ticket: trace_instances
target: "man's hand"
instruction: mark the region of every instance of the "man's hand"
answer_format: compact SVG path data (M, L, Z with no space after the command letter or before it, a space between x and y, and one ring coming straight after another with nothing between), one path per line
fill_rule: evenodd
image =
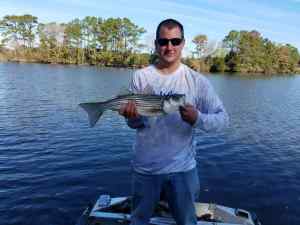
M180 106L180 113L183 120L188 123L192 126L194 125L197 120L198 115L198 111L197 110L194 106L190 104L186 104L185 106Z
M128 101L128 103L126 104L121 105L120 109L119 110L119 114L123 116L128 119L134 119L139 117L139 115L137 111L136 105L134 101Z

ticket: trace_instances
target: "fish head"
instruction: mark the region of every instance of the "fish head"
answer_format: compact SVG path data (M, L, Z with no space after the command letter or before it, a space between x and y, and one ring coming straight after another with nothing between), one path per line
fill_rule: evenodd
M163 103L163 111L166 113L172 113L178 111L180 106L184 106L185 104L185 95L183 94L175 94L171 95L165 96Z

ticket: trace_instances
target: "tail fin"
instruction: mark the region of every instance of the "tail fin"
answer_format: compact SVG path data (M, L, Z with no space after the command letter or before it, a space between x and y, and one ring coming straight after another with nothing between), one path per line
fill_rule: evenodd
M93 127L97 122L105 110L103 103L82 103L78 105L83 108L88 114L89 121L90 127Z

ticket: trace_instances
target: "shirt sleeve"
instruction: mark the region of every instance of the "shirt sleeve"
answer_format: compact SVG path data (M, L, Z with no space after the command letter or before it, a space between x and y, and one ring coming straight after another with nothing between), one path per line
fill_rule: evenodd
M138 94L141 93L141 83L138 79L138 72L134 72L131 78L129 85L129 91L134 94ZM143 116L139 116L138 118L132 119L126 119L127 125L131 128L133 129L144 128L147 122L147 118Z
M223 105L223 104L216 93L214 89L208 80L207 79L201 87L201 91L198 91L197 101L196 106L198 111L198 115L197 120L194 125L194 127L197 127L205 131L218 131L222 129L227 127L229 123L229 118L227 113Z

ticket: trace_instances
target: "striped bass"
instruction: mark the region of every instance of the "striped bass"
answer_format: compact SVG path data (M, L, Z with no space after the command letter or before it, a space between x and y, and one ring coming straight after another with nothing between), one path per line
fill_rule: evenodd
M128 94L124 95L120 95L107 101L99 102L82 103L78 105L83 108L88 114L89 123L92 128L97 122L105 110L119 111L122 105L126 104L130 101L134 101L136 105L138 114L144 116L157 116L172 113L178 111L180 106L184 106L185 102L185 95L181 94L162 95L132 94Z

